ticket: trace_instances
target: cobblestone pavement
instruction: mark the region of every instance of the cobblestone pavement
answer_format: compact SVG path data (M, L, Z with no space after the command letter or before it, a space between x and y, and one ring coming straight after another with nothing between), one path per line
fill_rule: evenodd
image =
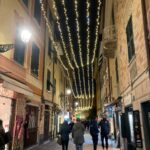
M57 141L52 141L54 142L50 142L46 144L44 144L40 146L34 148L31 150L61 150L61 146L60 146L55 142ZM90 135L87 133L85 135L85 142L83 148L83 150L93 150L92 140ZM69 142L69 146L68 150L75 150L75 144L74 146L73 142L71 138ZM110 146L109 150L118 150L120 149L112 148L113 142L109 141L109 148ZM97 150L102 150L102 148L100 142L99 142Z

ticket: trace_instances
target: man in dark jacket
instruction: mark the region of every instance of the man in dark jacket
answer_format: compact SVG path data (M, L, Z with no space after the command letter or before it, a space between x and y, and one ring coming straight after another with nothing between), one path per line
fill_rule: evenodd
M92 121L90 127L90 133L92 137L93 142L93 146L94 150L98 149L97 148L98 140L98 136L99 130L98 129L97 120L96 120L98 118L96 118L93 120Z
M99 126L101 129L101 139L103 150L105 146L104 145L104 140L105 138L106 146L106 150L108 150L108 136L110 132L110 126L109 122L106 117L106 114L103 114L103 119L100 121Z
M62 143L62 150L68 150L69 137L70 129L69 125L68 125L67 121L64 121L64 122L61 127L60 130L61 139Z

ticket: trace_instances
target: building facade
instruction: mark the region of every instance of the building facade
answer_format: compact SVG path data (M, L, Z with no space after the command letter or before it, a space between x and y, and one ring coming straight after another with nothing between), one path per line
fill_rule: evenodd
M127 0L123 1L115 0L112 4L105 2L105 8L108 8L112 7L110 15L112 19L111 23L109 17L105 17L105 23L103 35L103 41L104 45L101 50L102 54L104 58L99 71L102 84L98 84L97 86L100 86L100 100L97 101L102 104L101 108L104 108L110 115L109 111L114 115L117 110L118 116L117 122L119 129L120 145L121 149L129 149L146 150L150 149L149 140L150 138L148 133L150 132L149 115L150 84L149 75L149 27L149 1L144 0L132 1ZM105 59L111 56L113 52L111 42L113 41L105 42L105 33L107 33L106 36L109 35L106 31L108 25L113 25L116 30L116 46L114 58L109 61ZM106 91L111 91L111 95L105 93L110 93ZM112 99L107 99L109 95ZM109 11L104 15L108 15ZM108 110L111 106L112 110ZM107 45L109 48L105 49ZM116 123L114 120L114 126Z

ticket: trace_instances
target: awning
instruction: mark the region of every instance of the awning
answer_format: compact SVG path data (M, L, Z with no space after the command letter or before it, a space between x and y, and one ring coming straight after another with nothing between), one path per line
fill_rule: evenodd
M2 85L3 87L19 93L23 94L27 96L33 96L33 92L32 91L29 87L24 84L17 81L6 76L2 74L0 74L0 78L3 80L4 80Z

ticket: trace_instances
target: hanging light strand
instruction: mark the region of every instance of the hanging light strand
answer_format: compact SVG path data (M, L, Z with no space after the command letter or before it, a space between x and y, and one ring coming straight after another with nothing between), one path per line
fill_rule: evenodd
M48 31L50 35L50 38L52 42L52 44L56 50L57 51L58 51L57 48L56 44L53 37L52 31L50 26L49 21L47 17L46 12L44 6L43 0L40 0L42 14L44 19L45 19L46 24ZM74 97L77 98L74 93L71 83L71 81L69 73L67 68L63 63L60 57L59 58L60 62L63 67L67 72L69 79L70 84L72 91Z
M82 71L83 77L83 83L84 91L84 95L82 95L82 99L84 97L87 97L86 92L85 86L86 88L85 82L84 69L83 70L84 64L83 66L82 52L81 42L80 33L79 19L78 6L78 1L76 0L74 0L75 11L75 15L76 19L75 18L77 33L77 37L79 50L79 54Z
M86 46L87 46L86 50L87 48L87 69L88 83L88 97L90 98L91 97L90 92L91 91L90 88L91 90L90 85L90 72L89 63L90 55L89 57L90 49L90 5L89 0L86 0L86 14L87 28L86 30L87 34L87 41L86 39L87 43Z
M98 41L99 27L100 22L99 24L100 16L100 12L101 0L98 0L98 4L97 13L96 26L95 38L94 47L93 53L93 57L91 62L93 63L95 58L97 46Z
M80 68L79 67L77 63L76 58L73 47L73 42L71 36L72 38L71 33L68 21L69 19L67 13L66 4L65 6L65 1L63 0L61 0L63 6L65 17L66 18L65 21L67 29L69 41L70 46L71 50L71 55L72 53L73 58L76 68Z
M64 39L62 31L61 26L59 21L60 19L57 13L58 12L56 6L55 0L53 0L53 3L54 13L56 17L56 20L58 27L60 35L63 48L66 58L71 69L74 69L73 65L72 65L70 60L69 55L67 52L67 51Z

